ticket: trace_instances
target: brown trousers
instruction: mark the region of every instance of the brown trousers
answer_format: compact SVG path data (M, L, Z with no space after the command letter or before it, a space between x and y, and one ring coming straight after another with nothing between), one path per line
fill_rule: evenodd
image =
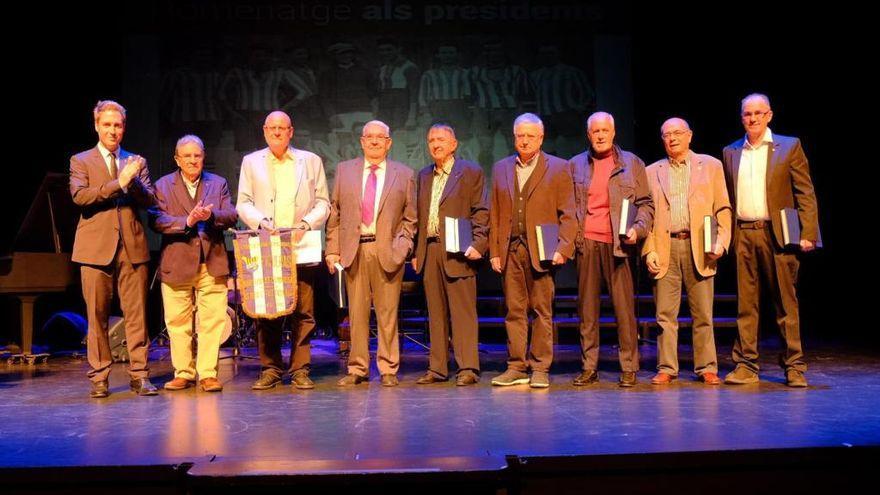
M578 308L580 319L580 329L583 370L597 370L599 355L599 318L601 299L601 288L603 280L610 294L618 327L619 351L619 359L621 370L635 372L639 370L638 338L634 307L634 293L631 264L631 258L622 258L613 256L613 244L584 239L583 249L578 251L576 258L578 270Z
M553 357L553 342L552 327L553 301L555 290L553 271L538 272L532 267L527 246L522 241L514 241L510 246L503 276L503 288L507 310L505 323L508 339L508 369L525 372L529 369L540 372L549 372ZM531 323L531 342L529 346L529 312L534 312L535 317Z
M777 325L787 348L779 358L784 368L791 368L802 372L806 371L801 342L796 286L800 261L795 254L779 250L774 243L768 222L767 228L757 229L738 228L735 245L738 295L738 335L733 350L733 361L757 372L759 368L758 361L758 331L762 290L767 290L766 297L770 297L775 309Z
M403 264L394 272L388 273L383 270L379 261L376 241L360 244L354 261L346 272L346 281L348 292L351 339L348 367L348 373L363 376L369 376L369 361L370 314L371 302L375 310L377 323L377 366L380 374L396 374L399 368L400 350L398 331L398 308L404 270Z
M113 262L107 266L81 265L81 278L83 294L87 309L88 328L87 341L87 357L90 367L87 375L92 382L106 381L109 377L112 360L108 332L110 311L115 287L118 291L120 304L125 322L126 342L130 360L129 371L131 379L145 378L149 376L148 359L149 336L147 330L145 309L147 294L148 268L146 263L132 264L120 242Z
M476 308L476 280L475 276L456 278L450 278L445 275L443 263L446 254L441 242L430 242L427 246L423 279L429 318L430 352L429 371L440 378L447 379L448 371L450 329L455 359L459 371L469 370L479 374L478 341L478 324Z
M284 364L281 351L283 324L287 318L292 318L291 333L291 356L288 370L291 375L300 372L308 373L310 366L310 340L315 327L314 312L314 295L313 288L316 267L297 266L297 303L294 313L287 317L272 319L257 319L256 324L261 371L279 378L284 374Z

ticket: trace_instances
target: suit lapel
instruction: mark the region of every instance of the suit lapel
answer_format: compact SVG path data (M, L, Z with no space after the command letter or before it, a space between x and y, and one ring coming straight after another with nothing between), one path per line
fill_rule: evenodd
M660 163L657 170L658 182L666 200L668 205L670 203L669 198L669 166L670 168L668 158Z
M296 197L299 188L302 182L305 169L305 164L303 163L303 159L300 155L296 153L295 149L289 148L291 154L293 158L294 174L294 182L291 186L293 187L292 197Z
M440 197L439 203L442 204L445 200L451 193L454 189L457 183L463 174L462 170L462 166L460 165L458 159L454 163L449 176Z
M426 219L427 217L427 213L430 206L430 201L433 184L433 176L434 178L433 168L427 170L427 173L420 173L419 196L419 212L426 212Z
M775 170L775 168L778 164L777 156L781 155L778 151L780 144L774 140L768 144L767 155L767 162L765 182L765 194L768 199L767 203L769 209L769 202L771 186L771 179Z
M509 162L505 164L508 170L504 170L504 177L506 177L508 182L508 189L511 201L515 198L518 191L516 189L516 158L514 155Z
M103 184L112 180L112 179L105 160L97 146L93 150L93 152L89 158L89 165L98 173L100 177L104 179ZM121 158L121 148L119 154ZM119 163L117 159L117 167Z
M745 137L738 144L733 147L731 159L731 176L733 183L734 189L733 187L734 194L737 190L738 184L738 175L744 144L745 146Z
M386 168L384 182L380 198L379 206L376 213L376 217L378 222L378 216L381 212L388 196L389 191L391 190L398 174L395 166L390 161L386 161Z
M687 197L690 198L694 195L700 184L705 183L704 178L704 169L702 161L696 154L691 151L690 154L690 164L688 191Z
M546 161L546 156L543 152L539 152L539 155L537 163L527 183L529 183L529 188L526 192L526 198L528 199L537 187L537 186L543 178L547 171L548 167Z
M195 202L193 198L189 195L186 184L179 170L174 177L174 181L172 185L172 193L176 199L177 203L184 206L188 212L194 208ZM199 188L201 189L201 183Z

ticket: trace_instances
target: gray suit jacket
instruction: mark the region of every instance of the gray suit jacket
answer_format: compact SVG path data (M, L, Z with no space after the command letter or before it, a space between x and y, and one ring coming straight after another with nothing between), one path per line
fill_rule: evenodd
M411 252L416 231L416 187L413 169L401 163L387 159L387 166L377 214L376 227L376 239L380 264L385 271L390 273L399 269ZM359 247L361 215L362 184L364 161L363 157L343 162L338 165L330 202L331 212L327 223L326 244L326 255L340 255L342 267L348 268L354 260Z

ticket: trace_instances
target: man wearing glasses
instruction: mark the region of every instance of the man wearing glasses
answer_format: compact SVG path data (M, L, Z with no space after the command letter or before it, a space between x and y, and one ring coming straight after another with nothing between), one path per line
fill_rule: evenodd
M364 156L338 164L331 199L331 213L327 223L326 262L331 275L340 267L344 270L347 288L351 329L351 345L347 374L336 383L340 386L354 386L369 379L369 339L371 302L375 310L378 330L377 363L383 387L398 386L399 350L397 313L405 262L411 251L416 230L416 188L414 172L408 165L386 159L392 145L389 125L374 119L364 125L360 141Z
M656 281L655 289L656 317L661 330L657 340L658 372L652 379L652 385L666 385L678 378L678 318L681 301L681 289L684 285L693 322L693 346L695 371L699 380L708 385L719 385L713 323L714 278L717 268L717 259L726 252L730 241L731 211L721 162L710 156L692 152L689 147L693 134L687 122L679 118L670 118L661 125L661 136L667 157L647 167L646 173L655 205L654 223L648 234L643 250L648 271ZM715 234L708 253L704 244L704 220L707 216L714 219Z
M741 101L741 116L746 135L723 149L723 159L728 190L736 217L734 232L738 293L738 334L732 354L737 367L724 378L726 384L745 384L758 382L758 327L760 316L760 301L764 287L774 306L780 333L786 345L780 360L785 371L786 385L793 387L807 387L800 334L796 287L799 262L797 253L813 251L819 236L817 205L807 159L798 139L774 134L768 127L773 115L768 96L752 93ZM801 238L797 247L786 247L780 213L785 208L795 208L800 224Z
M243 222L251 229L263 229L271 231L282 228L291 228L301 230L321 230L329 214L328 190L322 160L315 153L290 147L295 130L290 117L282 111L273 111L265 120L263 131L268 147L246 155L242 161L236 209ZM289 371L293 388L310 390L315 385L309 377L310 365L310 337L315 327L313 287L316 267L298 265L297 270L297 300L291 337L291 360ZM254 390L270 389L280 383L284 372L281 350L283 318L255 320L262 374L252 386Z

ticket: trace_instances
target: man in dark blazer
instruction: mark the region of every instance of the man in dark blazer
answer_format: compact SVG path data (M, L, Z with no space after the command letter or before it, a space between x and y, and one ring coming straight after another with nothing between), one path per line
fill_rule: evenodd
M415 383L426 384L448 380L448 347L451 330L455 358L458 368L456 386L477 384L480 369L478 355L478 323L476 309L476 281L477 263L483 256L488 246L488 211L485 200L484 175L480 166L472 162L455 158L457 142L453 128L447 124L438 123L431 126L427 135L428 149L434 163L423 168L418 175L418 232L412 265L416 272L422 274L429 317L430 358L428 371ZM461 240L460 252L448 252L446 218L470 221L471 230L466 239Z
M397 312L405 262L412 249L416 226L416 188L413 170L405 164L386 159L392 144L389 126L375 119L364 126L360 142L365 156L338 164L331 196L331 210L327 225L325 261L331 274L335 274L337 263L344 269L348 293L351 341L347 375L336 382L340 386L351 386L368 380L369 372L369 319L371 303L375 309L378 329L377 364L383 386L398 386L399 345Z
M509 354L506 371L492 380L492 385L505 386L529 383L532 388L546 388L550 385L549 371L553 356L552 307L555 289L554 278L555 269L574 255L574 238L577 228L574 218L574 197L572 180L566 161L540 151L544 136L544 124L537 115L526 113L516 118L513 127L516 152L493 166L489 240L490 262L493 270L502 274L507 313L505 319ZM544 253L549 260L541 261L536 228L540 225L558 225L558 245L553 253ZM528 345L529 315L532 311L536 315L531 324L531 346Z
M796 287L799 264L798 253L813 251L819 237L817 204L806 156L798 139L774 134L768 127L773 115L768 96L753 93L742 99L741 116L746 135L723 149L723 160L729 196L736 216L734 227L734 250L736 258L738 295L738 336L733 348L733 359L737 367L725 377L725 384L742 384L758 382L758 328L760 316L760 301L765 289L776 310L776 320L786 347L780 360L785 371L786 383L792 387L807 387L800 333ZM785 208L796 208L801 230L799 246L785 247L780 212Z
M584 386L598 381L599 335L599 317L601 289L603 281L610 295L616 317L619 345L619 360L622 372L618 384L622 387L633 387L637 382L637 373L639 369L638 338L635 315L632 261L637 254L636 243L646 237L652 226L654 207L643 161L633 153L621 149L614 143L616 132L613 116L605 112L596 112L587 119L588 150L572 158L570 164L575 190L577 227L578 305L580 324L582 359L582 373L574 379L573 386ZM624 198L637 212L633 225L626 230L625 236L620 236L620 218Z
M204 144L198 136L188 135L178 140L175 149L175 161L180 169L164 176L156 182L156 205L150 209L151 228L162 235L162 248L159 268L166 326L169 334L174 378L163 386L167 390L182 390L194 384L198 374L200 389L209 392L222 391L222 385L217 377L218 355L222 330L226 323L228 260L223 231L235 225L237 214L233 205L226 180L220 176L203 171L205 155ZM198 314L195 330L198 335L197 355L193 355L193 320L196 310Z
M70 160L70 190L73 201L81 210L71 260L81 264L81 279L88 320L87 353L90 370L88 374L92 385L90 396L96 399L109 396L108 380L112 363L108 332L108 320L115 286L125 321L126 340L129 356L130 389L139 395L156 395L158 390L149 382L148 353L149 339L145 315L148 272L149 251L138 209L151 207L155 200L146 160L119 147L125 132L126 114L125 108L112 100L98 101L92 113L99 141L96 147L73 156Z

